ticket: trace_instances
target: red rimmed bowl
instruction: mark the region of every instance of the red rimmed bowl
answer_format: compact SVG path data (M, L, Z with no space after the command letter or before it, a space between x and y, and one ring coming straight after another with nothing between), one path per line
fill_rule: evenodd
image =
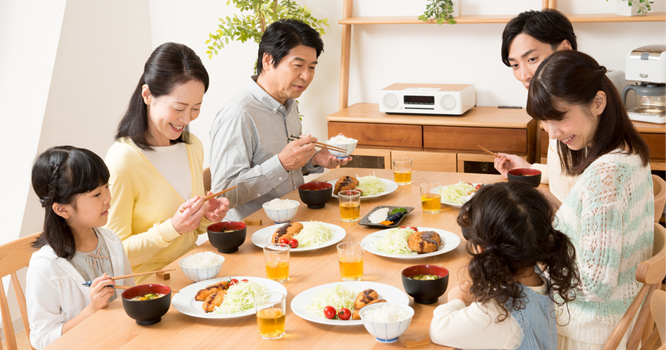
M524 168L516 168L508 171L507 176L508 181L514 181L525 182L531 185L536 188L540 185L542 173L538 169Z
M128 316L135 320L138 325L151 325L160 322L162 316L166 314L171 304L171 287L160 284L143 284L125 290L121 295L124 309ZM149 293L156 293L163 294L163 296L149 300L131 300L132 298L144 296Z
M299 186L299 194L301 201L306 204L308 208L313 209L317 209L324 208L326 203L331 199L332 195L333 185L329 183L325 182L309 182Z
M232 253L238 251L238 249L244 242L246 238L246 224L241 222L228 221L221 222L209 225L207 229L209 241L210 241L211 245L218 249L218 252L223 253Z
M406 293L414 298L414 303L427 304L431 304L437 302L439 297L444 294L448 286L449 272L446 268L435 265L415 265L406 268L401 272L403 285ZM436 279L425 280L413 278L421 275L433 275L439 277Z

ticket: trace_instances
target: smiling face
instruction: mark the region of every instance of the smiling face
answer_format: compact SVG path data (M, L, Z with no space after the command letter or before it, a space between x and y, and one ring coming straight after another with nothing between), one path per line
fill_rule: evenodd
M87 232L93 228L103 226L107 223L111 197L109 185L105 184L89 192L80 194L76 196L74 201L70 204L64 204L54 203L54 209L58 215L62 216L73 231L81 233Z
M549 138L556 139L566 145L569 149L577 151L592 145L599 122L599 115L603 112L606 103L604 91L599 91L593 102L589 106L581 105L572 105L561 102L557 103L557 109L565 113L563 120L544 120L541 122L544 129L548 132Z
M257 82L265 91L280 103L284 104L288 99L297 98L305 91L313 79L317 62L317 57L315 48L303 45L298 45L290 50L288 54L281 60L276 67L272 62L272 56L265 54L262 60L262 71Z
M569 42L565 40L554 49L550 44L542 42L527 34L521 33L514 38L509 48L508 60L513 70L514 77L523 83L524 87L528 89L531 79L541 62L557 50L567 49L571 49Z
M148 85L143 85L142 95L148 111L148 139L150 146L158 147L171 145L171 140L175 140L180 137L185 127L192 121L196 119L199 115L205 88L202 82L195 80L190 81L175 86L168 95L164 95L157 97L152 96Z

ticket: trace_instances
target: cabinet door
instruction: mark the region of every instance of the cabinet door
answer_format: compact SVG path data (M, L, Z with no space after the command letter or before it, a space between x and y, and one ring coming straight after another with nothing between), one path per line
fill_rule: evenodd
M494 157L485 153L481 154L473 153L457 153L457 172L463 173L463 172L495 174L499 174L494 167ZM524 159L527 160L527 156L520 156Z
M387 149L356 148L352 154L353 160L343 167L363 168L386 169L391 169L391 151Z
M456 172L456 154L448 152L420 151L405 151L393 150L391 153L392 158L401 157L408 157L412 158L412 169L415 170L431 171L452 172Z

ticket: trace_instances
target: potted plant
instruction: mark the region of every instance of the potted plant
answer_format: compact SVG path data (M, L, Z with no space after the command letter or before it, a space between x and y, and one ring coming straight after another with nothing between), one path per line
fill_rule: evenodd
M440 25L445 21L451 24L455 24L456 22L454 18L458 16L458 10L459 0L428 0L426 5L426 9L422 15L418 17L418 19L425 22L431 19L435 19L438 24Z
M654 1L646 0L617 0L617 14L624 16L643 16L647 14L651 9L651 5Z
M234 17L219 18L220 22L216 31L209 34L209 38L205 43L209 45L206 53L210 58L231 41L238 40L236 41L245 42L250 39L258 43L266 29L270 24L280 19L287 18L291 18L300 20L311 26L321 34L325 34L323 26L328 26L327 19L320 20L312 16L311 12L305 7L301 7L293 0L228 0L227 5L233 3L236 8L240 9L242 15L234 14Z

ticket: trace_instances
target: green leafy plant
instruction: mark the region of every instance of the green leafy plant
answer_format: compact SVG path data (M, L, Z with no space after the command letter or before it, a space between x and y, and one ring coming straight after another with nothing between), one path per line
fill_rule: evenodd
M457 23L453 17L453 5L452 0L428 0L425 11L418 19L425 22L431 19L435 19L440 26L445 21L451 24Z
M234 14L234 17L219 18L218 30L209 34L209 38L206 42L208 49L205 53L209 55L209 59L218 54L221 49L231 41L239 41L244 43L248 40L252 40L258 44L268 25L280 19L292 18L300 20L306 23L323 35L325 32L322 26L328 26L327 19L320 20L312 16L311 12L306 7L302 7L292 0L228 0L227 5L233 3L236 8L240 9L242 15Z
M653 1L647 0L626 0L628 5L628 6L632 6L635 1L638 5L638 9L637 13L640 14L644 15L648 13L651 9L651 4L653 4Z

